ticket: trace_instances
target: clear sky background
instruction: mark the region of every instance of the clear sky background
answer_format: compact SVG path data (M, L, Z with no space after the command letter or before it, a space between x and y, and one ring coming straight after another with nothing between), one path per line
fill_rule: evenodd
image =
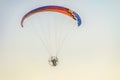
M19 0L0 0L0 80L120 80L120 1L118 0ZM72 32L70 36L67 38L62 50L60 54L59 55L60 61L59 65L55 68L49 66L48 61L49 56L46 51L42 44L32 33L29 29L25 29L23 30L20 25L21 18L22 18L25 13L33 9L41 6L45 6L46 5L58 5L67 7L75 11L80 15L82 20L82 24L80 28L76 31Z

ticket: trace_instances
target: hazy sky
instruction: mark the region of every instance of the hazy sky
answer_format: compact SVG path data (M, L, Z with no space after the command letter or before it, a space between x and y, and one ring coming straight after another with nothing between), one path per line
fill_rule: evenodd
M120 1L118 0L19 0L21 1L15 0L0 0L0 80L120 80L120 4L119 6ZM81 17L82 21L82 25L75 31L71 32L71 35L68 36L62 49L59 55L60 62L58 66L55 68L49 66L48 61L49 55L43 46L43 45L35 36L29 28L22 29L20 25L21 18L25 15L24 14L33 9L41 6L45 6L46 5L55 5L64 6L69 8L77 12ZM71 25L72 23L68 24L65 25Z

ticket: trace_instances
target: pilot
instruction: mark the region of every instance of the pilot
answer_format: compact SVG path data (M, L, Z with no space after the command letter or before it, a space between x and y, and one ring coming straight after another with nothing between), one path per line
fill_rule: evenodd
M58 62L58 58L55 56L51 56L50 61L49 59L49 63L50 65L55 67L56 65L57 67Z

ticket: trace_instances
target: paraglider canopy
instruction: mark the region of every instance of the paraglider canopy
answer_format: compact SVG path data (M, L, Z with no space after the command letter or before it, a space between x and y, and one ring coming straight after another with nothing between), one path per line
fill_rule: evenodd
M72 10L69 9L69 8L58 6L50 5L52 6L45 6L34 9L29 12L25 15L24 16L21 21L21 25L23 28L23 23L25 19L36 13L43 12L48 12L46 11L52 12L56 12L64 14L72 18L76 21L77 21L78 26L82 25L81 24L81 20L80 17L77 13Z

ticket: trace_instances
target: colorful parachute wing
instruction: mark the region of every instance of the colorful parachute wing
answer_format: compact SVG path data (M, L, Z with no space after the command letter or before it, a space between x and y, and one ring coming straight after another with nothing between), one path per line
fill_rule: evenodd
M59 6L42 6L44 7L40 7L33 10L29 12L24 16L23 17L21 23L22 28L23 27L23 23L25 19L36 13L43 12L47 12L48 11L52 12L56 12L64 14L72 18L77 21L78 26L82 25L81 24L81 19L79 15L75 12L67 8Z

